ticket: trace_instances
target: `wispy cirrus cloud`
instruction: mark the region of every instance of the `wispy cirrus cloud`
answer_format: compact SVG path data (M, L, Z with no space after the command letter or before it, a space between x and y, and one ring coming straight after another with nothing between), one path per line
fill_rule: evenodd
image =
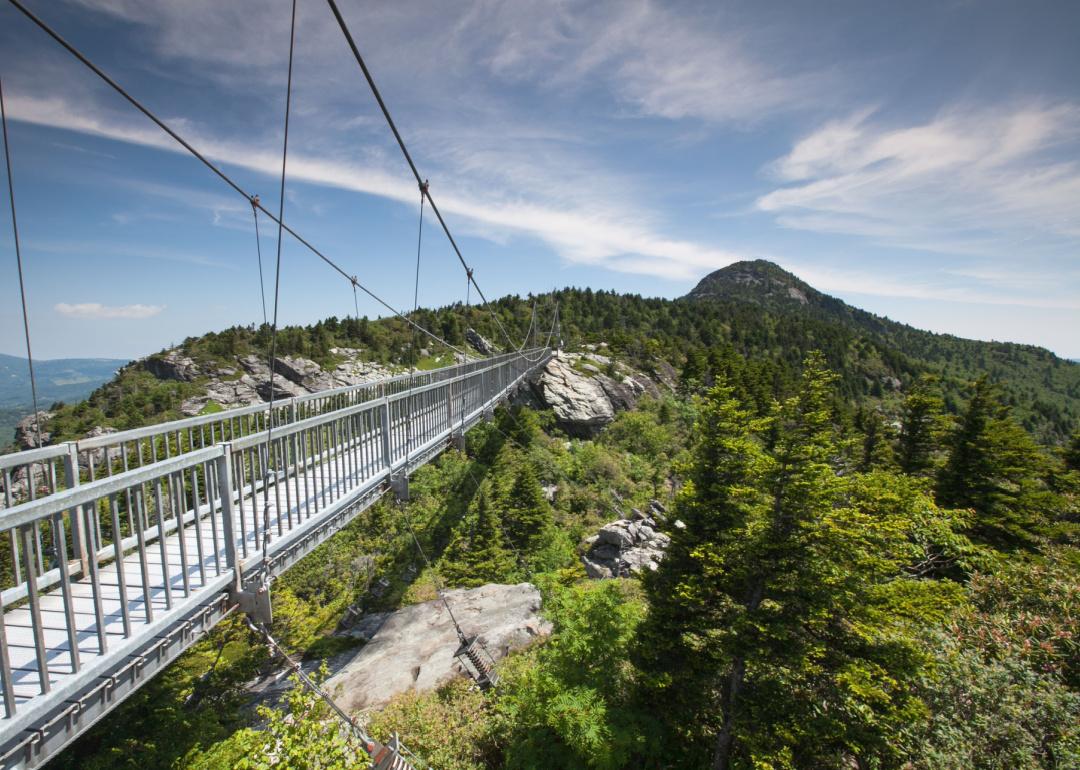
M676 280L688 279L740 259L734 252L668 236L653 226L652 217L618 204L603 203L612 196L593 193L594 206L582 209L582 190L571 196L571 204L552 203L547 195L527 196L520 188L512 192L500 188L477 194L485 185L467 182L454 188L438 190L440 209L468 219L482 233L485 228L537 238L551 245L566 261ZM102 111L92 103L77 103L58 96L41 98L18 93L11 98L11 114L20 120L173 152L183 152L179 145L155 128ZM343 156L289 153L289 179L374 195L414 206L416 201L416 188L403 174ZM192 129L186 136L207 158L273 176L281 172L279 151L252 143L209 138ZM549 177L532 181L533 189L557 188Z
M1080 166L1074 153L1080 148L1080 106L1067 104L948 110L930 121L895 128L873 120L872 109L829 123L800 140L787 155L774 162L767 171L784 185L757 199L758 209L775 214L782 225L797 229L862 236L887 244L952 253L1000 254L1019 240L1032 237L1080 241Z
M158 315L167 307L163 305L133 304L129 305L110 306L94 302L89 303L58 303L54 306L54 310L61 315L74 318L98 320L109 319L117 319L138 320L150 318Z

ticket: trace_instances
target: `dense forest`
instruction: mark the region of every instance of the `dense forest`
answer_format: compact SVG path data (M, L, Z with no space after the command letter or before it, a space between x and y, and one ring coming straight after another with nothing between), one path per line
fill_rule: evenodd
M462 678L432 692L407 692L365 718L374 734L398 733L425 766L447 770L515 768L714 768L718 770L1007 770L1080 768L1080 431L1076 430L1078 368L1036 348L971 342L920 332L839 305L766 265L750 264L687 298L672 302L573 289L535 298L542 339L557 300L563 337L572 345L606 342L614 358L647 371L666 359L679 371L675 387L624 412L592 440L564 435L549 412L517 405L470 431L464 451L450 450L415 474L409 503L379 502L273 584L274 634L290 651L317 662L357 642L333 633L347 607L380 612L435 598L435 588L530 581L540 589L552 634L500 662L500 686L482 693ZM54 768L349 768L365 766L363 753L319 700L299 686L281 703L252 708L249 684L276 664L240 618L231 618L52 763ZM588 580L582 566L583 539L614 518L656 499L665 504L670 545L659 569L640 577ZM422 353L400 321L332 320L281 334L278 350L332 364L334 347L363 347L376 361L432 365L437 351ZM94 419L122 425L173 416L184 383L157 381L135 364L81 406L59 408L56 431L74 436ZM266 349L267 329L236 328L184 342L188 356L222 361ZM483 309L418 312L416 319L463 345L466 327L498 340L496 325ZM524 335L533 298L505 298L493 306L512 335ZM740 299L722 296L729 283L745 287Z
M967 383L986 373L1017 421L1041 443L1062 445L1080 422L1080 366L1041 348L1011 343L982 342L923 331L867 313L819 292L769 262L741 262L710 274L686 298L670 300L586 289L567 289L530 297L506 296L484 308L455 305L410 314L414 321L461 349L466 346L465 331L472 327L494 343L509 348L507 335L519 344L529 330L532 307L538 316L529 340L542 343L547 336L556 305L563 339L570 345L605 342L616 355L648 372L661 360L670 362L693 380L724 357L738 356L752 362L749 386L760 394L791 388L809 351L821 351L829 367L838 374L837 395L847 406L878 405L894 416L903 391L923 375L936 374L948 414L957 415L965 401ZM360 348L365 359L387 364L438 366L453 360L431 340L418 344L414 331L402 319L331 318L310 326L281 328L277 341L279 355L301 355L326 366L337 362L333 348ZM137 361L78 405L54 405L57 415L51 428L64 438L76 438L98 424L122 429L178 417L181 400L201 390L202 383L157 380ZM237 356L268 351L270 327L235 327L186 340L178 347L196 360L234 365Z
M551 427L550 415L518 408L471 432L465 452L452 451L416 474L409 504L380 503L274 584L275 632L288 647L318 660L349 643L329 634L349 604L376 611L433 598L436 573L449 587L529 579L541 588L554 634L502 663L500 687L484 694L458 680L437 691L400 695L369 721L378 734L397 732L432 768L512 768L1072 768L1080 761L1080 695L1077 602L1080 597L1080 436L1063 451L1044 451L1017 425L986 378L974 382L960 416L947 416L936 381L924 378L905 396L895 432L862 411L851 421L837 410L836 377L819 354L810 355L797 382L766 401L739 385L754 364L734 357L711 380L624 413L595 440L568 440ZM355 768L363 759L322 704L299 687L281 706L249 713L245 685L268 661L267 649L234 618L55 762L56 767ZM577 556L580 539L613 516L613 500L628 509L664 498L683 527L670 527L671 547L659 571L642 579L586 580ZM410 522L434 564L420 570L406 522ZM370 591L374 574L390 578L388 592ZM560 486L554 504L541 494L541 483Z

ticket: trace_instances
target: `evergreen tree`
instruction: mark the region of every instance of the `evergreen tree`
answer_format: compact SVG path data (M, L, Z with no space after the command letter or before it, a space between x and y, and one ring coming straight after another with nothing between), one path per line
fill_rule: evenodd
M679 496L676 513L687 525L673 533L671 547L659 571L646 581L651 606L638 653L653 700L664 702L672 744L692 746L686 764L707 762L718 770L736 767L864 767L895 760L894 735L919 713L909 686L920 666L919 637L906 631L927 605L939 612L957 592L954 585L904 577L927 559L925 542L955 542L950 518L938 510L915 483L887 473L839 475L832 465L839 451L829 407L832 378L819 355L806 360L800 393L779 406L769 420L777 426L775 446L768 450L756 437L770 426L742 411L729 386L714 387L703 406L689 479Z
M933 475L935 453L939 450L944 421L944 402L936 390L936 379L924 376L916 382L905 399L901 413L901 427L896 455L900 470L910 475L928 477Z
M543 538L553 524L553 513L530 462L525 460L517 462L514 471L514 480L506 498L503 520L507 536L519 551L532 550Z
M858 471L865 472L876 469L886 469L894 467L896 462L891 440L895 431L885 420L881 413L873 409L859 409L856 415L855 425L861 435L861 440L856 467Z
M491 583L506 582L515 572L514 558L505 545L505 536L498 512L491 501L489 490L481 486L472 510L462 523L445 554L440 572L450 585L469 588Z
M1056 507L1053 498L1040 477L1045 468L1045 459L1029 435L1011 419L1007 408L998 401L986 376L975 382L969 403L947 443L948 459L938 475L937 497L944 506L974 510L975 518L972 533L976 539L999 548L1033 547L1039 530L1046 524L1045 512Z
M1064 452L1064 459L1065 465L1068 470L1080 472L1080 430L1077 430L1073 435L1069 443Z

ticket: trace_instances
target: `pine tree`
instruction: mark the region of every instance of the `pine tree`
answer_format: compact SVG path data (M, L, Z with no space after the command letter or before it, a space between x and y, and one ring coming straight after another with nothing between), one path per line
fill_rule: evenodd
M469 588L491 583L504 582L513 576L515 569L514 558L505 545L505 536L498 512L491 501L489 490L485 487L481 487L472 510L462 523L446 551L440 571L449 585Z
M1041 479L1046 461L1032 439L1010 416L1007 408L999 402L987 378L983 376L974 384L970 400L947 444L948 459L938 475L937 495L940 502L949 507L971 509L976 513L971 535L976 539L1002 549L1033 547L1040 531L1046 523L1045 513L1055 507L1053 497Z
M507 534L516 549L524 552L535 548L553 524L553 513L531 464L526 460L517 462L514 471L514 481L506 497L503 521Z
M940 606L960 591L932 581L905 579L906 571L927 560L923 542L956 543L952 519L937 509L916 482L888 473L842 475L833 467L839 452L831 405L832 378L819 355L807 359L798 395L777 406L768 420L751 420L725 384L712 389L703 405L688 483L680 493L675 513L687 526L676 531L660 571L646 580L650 611L641 631L638 659L654 702L663 702L673 744L693 747L683 763L725 770L734 767L838 767L855 758L860 767L895 760L894 735L918 713L909 686L920 667L919 639L906 631L922 606ZM775 426L773 448L758 438ZM903 617L889 633L892 613Z
M901 428L896 455L900 470L909 475L928 477L933 476L935 455L939 449L944 425L944 402L936 390L936 378L923 377L916 382L905 399L901 414Z

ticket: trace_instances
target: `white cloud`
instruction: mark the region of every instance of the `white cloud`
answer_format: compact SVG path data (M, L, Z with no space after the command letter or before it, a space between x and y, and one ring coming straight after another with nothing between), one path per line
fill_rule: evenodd
M115 306L110 306L99 303L59 303L54 306L54 310L62 315L75 318L99 320L104 319L120 319L137 320L150 318L158 315L165 309L165 305L152 305L138 304Z
M865 236L887 244L952 251L957 239L969 244L982 239L982 249L1011 245L1010 241L1030 235L1071 240L1080 239L1080 164L1062 148L1075 148L1080 135L1080 106L1068 105L949 111L926 123L894 128L870 122L871 112L862 111L844 120L831 122L798 142L790 152L767 169L787 184L757 199L758 209L776 214L783 225L798 229Z
M549 175L533 181L531 187L540 194L526 197L523 190L473 183L476 192L462 186L443 190L434 182L432 190L443 212L467 218L481 233L486 228L534 237L550 244L566 261L684 281L741 258L729 251L666 236L653 227L648 216L618 203L604 203L614 197L592 187L578 190L566 205L545 202L559 187ZM174 152L184 152L177 143L154 127L111 116L89 103L76 104L59 97L38 97L15 94L11 99L11 115L22 121L61 128ZM290 153L287 173L291 179L384 197L412 206L416 204L416 187L403 174L343 157ZM273 177L280 173L280 152L248 142L242 143L203 137L193 130L184 137L211 160L245 168ZM593 200L592 207L584 207L585 200Z

